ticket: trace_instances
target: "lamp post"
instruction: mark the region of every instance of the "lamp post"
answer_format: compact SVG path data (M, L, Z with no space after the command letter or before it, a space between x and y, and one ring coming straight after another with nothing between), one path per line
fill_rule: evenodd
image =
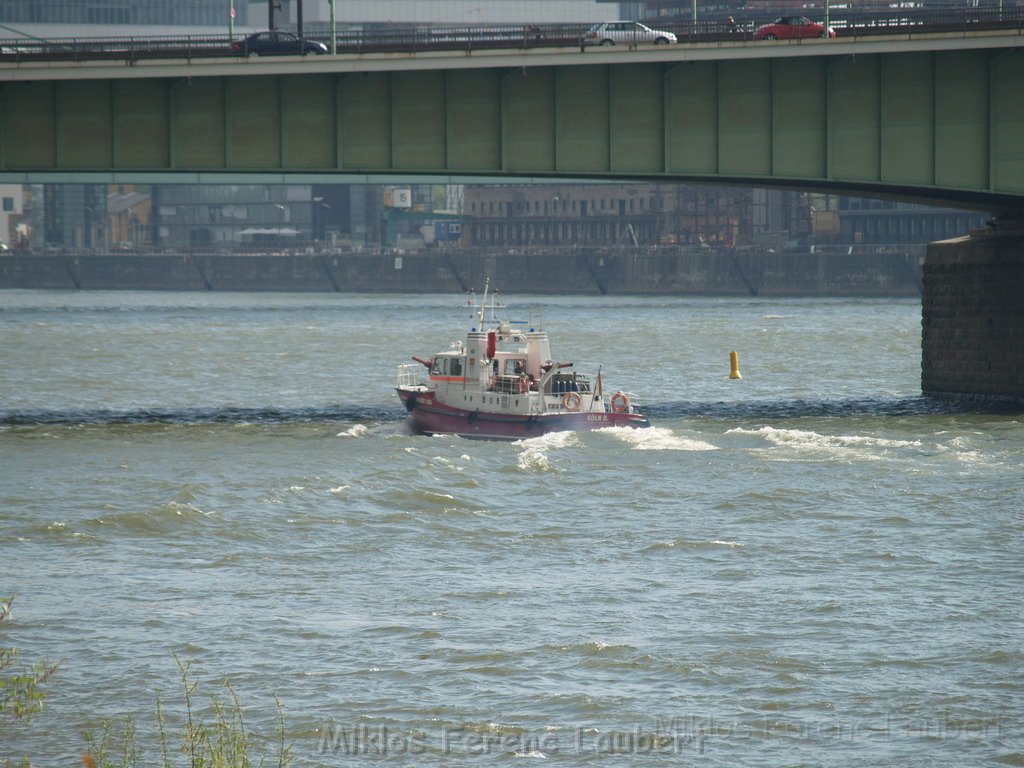
M693 31L696 32L697 19L697 0L692 0L691 5L691 15L692 21Z
M829 0L824 0L824 25L823 36L827 38L829 35L828 31L830 26L830 13L829 15L830 5Z
M324 216L326 216L326 210L322 211L321 209L329 209L332 207L323 201L324 197L313 197L313 203L314 207L313 236L313 240L321 240L325 239L324 224Z
M330 54L337 54L336 36L336 17L335 0L329 0L330 10L330 29L331 33L330 48Z
M228 15L229 23L228 21L229 41L234 41L234 24L236 13L234 2L234 0L228 0Z

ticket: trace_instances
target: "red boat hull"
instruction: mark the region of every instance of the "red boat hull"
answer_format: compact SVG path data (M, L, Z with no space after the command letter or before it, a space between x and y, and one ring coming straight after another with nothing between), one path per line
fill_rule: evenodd
M534 437L551 432L566 431L583 431L615 427L625 427L636 428L649 426L649 421L639 413L605 413L591 412L555 413L536 416L468 411L451 407L435 400L428 394L409 393L399 388L398 393L403 403L409 411L411 423L415 431L424 434L451 434L468 438L516 440Z

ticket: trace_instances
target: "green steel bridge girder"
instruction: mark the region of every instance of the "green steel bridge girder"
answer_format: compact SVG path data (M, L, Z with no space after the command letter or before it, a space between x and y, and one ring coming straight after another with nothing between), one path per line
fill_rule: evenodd
M742 59L340 73L250 74L179 78L32 80L0 83L0 177L30 180L52 174L144 174L153 178L181 173L252 174L428 174L712 181L879 194L996 209L1024 209L1024 50L1009 48Z

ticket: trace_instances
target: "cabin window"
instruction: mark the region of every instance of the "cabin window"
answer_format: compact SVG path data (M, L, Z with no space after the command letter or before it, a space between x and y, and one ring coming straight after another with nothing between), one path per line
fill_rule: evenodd
M525 373L525 359L508 359L505 363L505 375L519 375Z
M450 362L450 375L454 377L462 376L462 358L453 358Z

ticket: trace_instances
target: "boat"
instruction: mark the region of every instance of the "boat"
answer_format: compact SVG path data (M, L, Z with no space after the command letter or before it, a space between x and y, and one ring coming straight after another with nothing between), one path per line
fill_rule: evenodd
M456 340L451 347L428 358L413 357L415 364L399 364L396 391L409 414L412 429L424 435L450 434L468 438L520 440L558 431L580 431L616 427L649 427L649 420L637 410L635 395L619 390L606 395L600 369L594 379L574 370L573 362L553 359L549 339L540 322L534 325L532 308L529 323L498 319L497 310L505 308L486 282L480 303L473 294L467 304L471 309L471 326L464 340Z

